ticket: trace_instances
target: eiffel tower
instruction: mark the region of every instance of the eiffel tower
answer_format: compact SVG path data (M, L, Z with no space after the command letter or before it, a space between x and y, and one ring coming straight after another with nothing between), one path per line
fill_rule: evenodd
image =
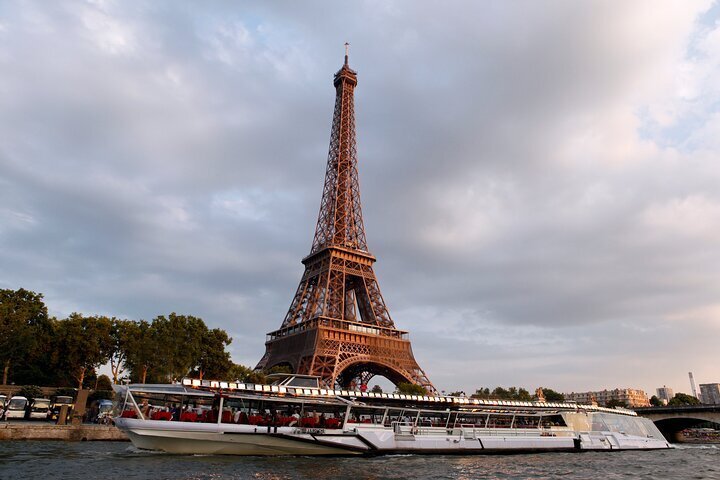
M368 250L362 215L358 174L354 106L354 90L357 84L357 73L348 66L347 43L344 66L333 76L336 96L329 150L321 205L310 254L302 260L305 271L280 329L268 333L265 353L255 370L267 370L275 366L287 366L295 373L319 376L326 387L351 388L356 385L366 385L373 376L382 375L394 383L407 382L420 385L432 393L436 390L414 358L408 332L395 328L381 293L372 266L376 259Z

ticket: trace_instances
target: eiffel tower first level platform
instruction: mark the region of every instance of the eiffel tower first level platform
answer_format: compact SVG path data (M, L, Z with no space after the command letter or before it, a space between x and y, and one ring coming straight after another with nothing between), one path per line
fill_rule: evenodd
M305 271L280 329L269 333L266 340L266 352L255 369L266 371L276 366L287 366L295 373L319 376L327 387L365 386L374 375L381 375L396 383L406 382L424 386L430 393L436 390L414 358L408 332L395 328L379 288L373 268L376 258L368 251L361 208L356 147L354 104L354 89L357 84L357 73L349 68L347 52L344 65L334 76L336 95L329 152L320 211L310 254L302 260Z

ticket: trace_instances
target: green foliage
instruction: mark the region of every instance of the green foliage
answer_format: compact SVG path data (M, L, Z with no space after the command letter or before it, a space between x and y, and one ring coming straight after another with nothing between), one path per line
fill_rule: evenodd
M408 395L427 395L427 390L423 386L407 382L399 382L396 387L398 393Z
M156 332L150 323L142 319L141 321L132 323L125 326L126 330L125 349L125 365L130 369L131 375L130 377L133 382L146 383L149 372L154 372L161 369L162 361L162 355L156 344Z
M111 320L111 330L110 335L111 339L109 360L113 377L112 381L116 384L119 383L120 377L127 367L127 355L133 341L137 328L137 323L129 320L120 320L113 317Z
M245 378L244 382L248 383L257 384L267 384L267 379L265 373L255 371L251 371Z
M489 388L478 388L475 393L471 395L471 398L488 399L510 400L525 401L531 401L532 397L526 388L518 387L510 387L507 389L499 386L491 391Z
M202 333L200 341L200 351L196 370L200 378L221 379L225 379L233 366L229 352L226 351L226 347L233 341L224 330L217 329L208 330L203 324L204 330Z
M252 369L239 364L233 364L230 368L227 375L227 379L230 381L234 381L251 383L253 382L247 382L247 378L253 373Z
M683 393L677 393L668 403L669 406L686 406L699 405L700 401L696 397Z
M371 390L372 393L383 393L383 391L380 385L374 385Z
M196 367L202 351L202 341L207 329L205 323L200 319L196 317L177 314L173 312L167 317L159 316L153 320L152 326L156 348L161 354L164 361L158 367L166 379L176 381L186 376Z
M111 391L112 389L112 382L108 376L103 374L97 378L96 385L95 389L98 390Z
M478 388L475 393L471 395L471 398L484 399L489 399L491 394L490 389L488 388Z
M547 402L556 402L561 403L565 401L564 395L549 388L542 388L543 395L544 395Z
M662 402L657 396L653 395L650 399L649 401L651 405L656 407L664 405L662 403Z
M268 374L277 374L275 373L284 374L289 374L293 373L291 367L287 365L274 365L268 372Z
M40 387L35 385L25 385L18 391L17 395L26 397L27 399L31 401L36 398L44 398L42 391Z
M629 406L626 402L615 399L609 399L611 400L607 401L605 406L608 408L612 408L619 407L627 408Z
M134 382L152 383L178 380L192 372L199 376L222 379L235 378L242 381L265 381L264 375L233 363L226 349L232 340L223 329L209 329L201 318L173 313L155 318L152 322L124 320L99 316L85 316L75 312L64 320L49 318L41 294L21 290L0 290L0 364L5 382L59 386L109 389L111 382L118 383L126 374ZM109 361L113 380L105 376L96 377L96 369Z
M77 382L78 388L82 388L86 373L91 370L105 363L109 360L112 347L111 330L111 321L106 317L85 317L77 313L73 313L65 320L55 321L55 358L57 366L70 375Z
M31 361L42 353L42 344L38 341L42 338L39 334L48 322L47 309L42 299L43 295L22 288L17 290L0 289L0 367L3 371L2 378L2 383L7 384L10 378L11 368L19 361Z

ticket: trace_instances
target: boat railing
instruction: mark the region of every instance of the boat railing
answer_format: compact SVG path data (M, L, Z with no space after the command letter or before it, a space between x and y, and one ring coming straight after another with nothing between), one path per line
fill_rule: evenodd
M556 428L552 429L536 428L537 429L525 428L521 429L515 428L492 428L482 427L472 424L463 424L448 428L440 426L431 426L417 425L412 422L402 421L392 422L393 431L397 435L410 435L415 436L419 435L440 436L455 436L462 437L468 440L474 440L480 437L494 436L511 437L538 437L547 436L560 437L573 436L574 432L570 428L562 429Z

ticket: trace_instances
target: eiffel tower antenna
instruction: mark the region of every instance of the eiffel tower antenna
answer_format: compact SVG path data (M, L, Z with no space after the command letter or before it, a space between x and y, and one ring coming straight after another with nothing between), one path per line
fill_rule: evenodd
M372 267L376 259L368 249L361 208L354 112L354 90L357 85L357 73L350 68L348 60L349 43L345 43L345 62L333 79L336 97L322 198L310 254L302 260L305 271L280 329L269 333L266 343L266 352L255 369L267 370L275 366L287 366L295 373L319 376L327 388L347 388L354 383L366 384L375 375L382 375L396 384L406 382L420 385L434 393L433 385L414 359L408 333L396 328L381 293Z

